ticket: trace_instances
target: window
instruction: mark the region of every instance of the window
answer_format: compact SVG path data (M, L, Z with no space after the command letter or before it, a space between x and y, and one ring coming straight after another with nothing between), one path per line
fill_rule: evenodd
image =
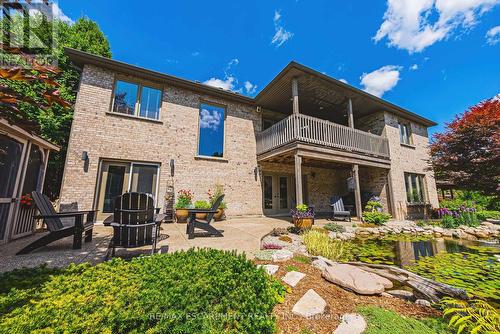
M426 201L424 184L423 180L424 176L419 174L405 173L405 183L407 195L407 203L421 203Z
M399 125L400 135L400 141L402 144L411 145L412 145L411 132L409 123L401 123L400 121Z
M162 92L158 89L129 82L117 80L115 85L114 94L114 99L112 109L113 112L141 117L144 118L155 119L159 119L159 112L161 104L161 98Z
M224 130L225 108L223 107L205 104L201 104L199 118L199 140L198 155L202 156L217 157L223 157L224 143Z

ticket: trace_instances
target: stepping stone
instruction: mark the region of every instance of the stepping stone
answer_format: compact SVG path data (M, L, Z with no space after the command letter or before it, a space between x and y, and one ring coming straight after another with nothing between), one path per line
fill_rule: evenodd
M385 289L394 287L391 281L378 275L366 271L358 267L346 264L335 263L323 270L323 277L327 280L342 287L363 295L370 295L383 293Z
M273 275L278 271L279 267L280 266L276 265L267 264L265 265L260 265L256 266L259 268L263 268L269 275Z
M282 279L283 281L292 287L295 287L301 279L305 277L306 275L300 272L294 271L289 271Z
M331 334L360 334L364 332L367 326L366 322L362 316L358 314L344 314L341 318L341 322L337 329Z
M324 312L326 305L326 301L320 296L312 289L309 289L294 306L292 310L293 314L307 318L312 317L316 315L321 314Z
M411 291L403 290L391 290L386 292L388 293L395 297L405 300L411 301L415 299L414 295Z
M290 251L285 249L283 249L275 252L272 256L273 263L274 262L279 262L286 261L293 258L294 253Z

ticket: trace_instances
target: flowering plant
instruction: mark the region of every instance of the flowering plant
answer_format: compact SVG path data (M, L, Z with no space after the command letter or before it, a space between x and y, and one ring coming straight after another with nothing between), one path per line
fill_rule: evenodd
M175 204L176 209L186 209L192 206L193 194L190 190L179 190L178 193L176 205Z
M31 208L33 204L33 200L30 194L29 193L22 196L21 197L20 203L22 207L27 208Z
M296 206L296 208L291 210L291 214L293 218L314 218L314 213L313 209L304 204L300 204Z
M207 193L209 200L209 201L212 206L217 199L217 198L224 194L224 187L220 184L216 184L213 192L209 189ZM227 206L226 202L222 201L218 208L219 209L225 209L228 207Z

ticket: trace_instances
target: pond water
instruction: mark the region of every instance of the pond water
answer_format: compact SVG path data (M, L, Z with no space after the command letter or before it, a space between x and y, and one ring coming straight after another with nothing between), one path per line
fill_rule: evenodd
M498 258L494 256L497 253L500 258L500 245L497 241L489 242L472 241L440 238L438 239L404 239L382 238L374 238L370 239L357 239L353 241L354 247L354 255L359 262L390 264L402 267L411 266L420 260L427 257L432 257L442 253L461 253L484 254L493 255L490 260L494 261Z

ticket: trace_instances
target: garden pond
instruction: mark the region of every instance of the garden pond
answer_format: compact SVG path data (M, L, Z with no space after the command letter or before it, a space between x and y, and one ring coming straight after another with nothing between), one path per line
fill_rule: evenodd
M370 238L356 239L351 242L353 256L355 260L367 263L374 263L396 265L428 278L464 289L471 295L485 299L493 303L496 307L500 306L500 244L450 239L409 238L386 237L384 238Z

